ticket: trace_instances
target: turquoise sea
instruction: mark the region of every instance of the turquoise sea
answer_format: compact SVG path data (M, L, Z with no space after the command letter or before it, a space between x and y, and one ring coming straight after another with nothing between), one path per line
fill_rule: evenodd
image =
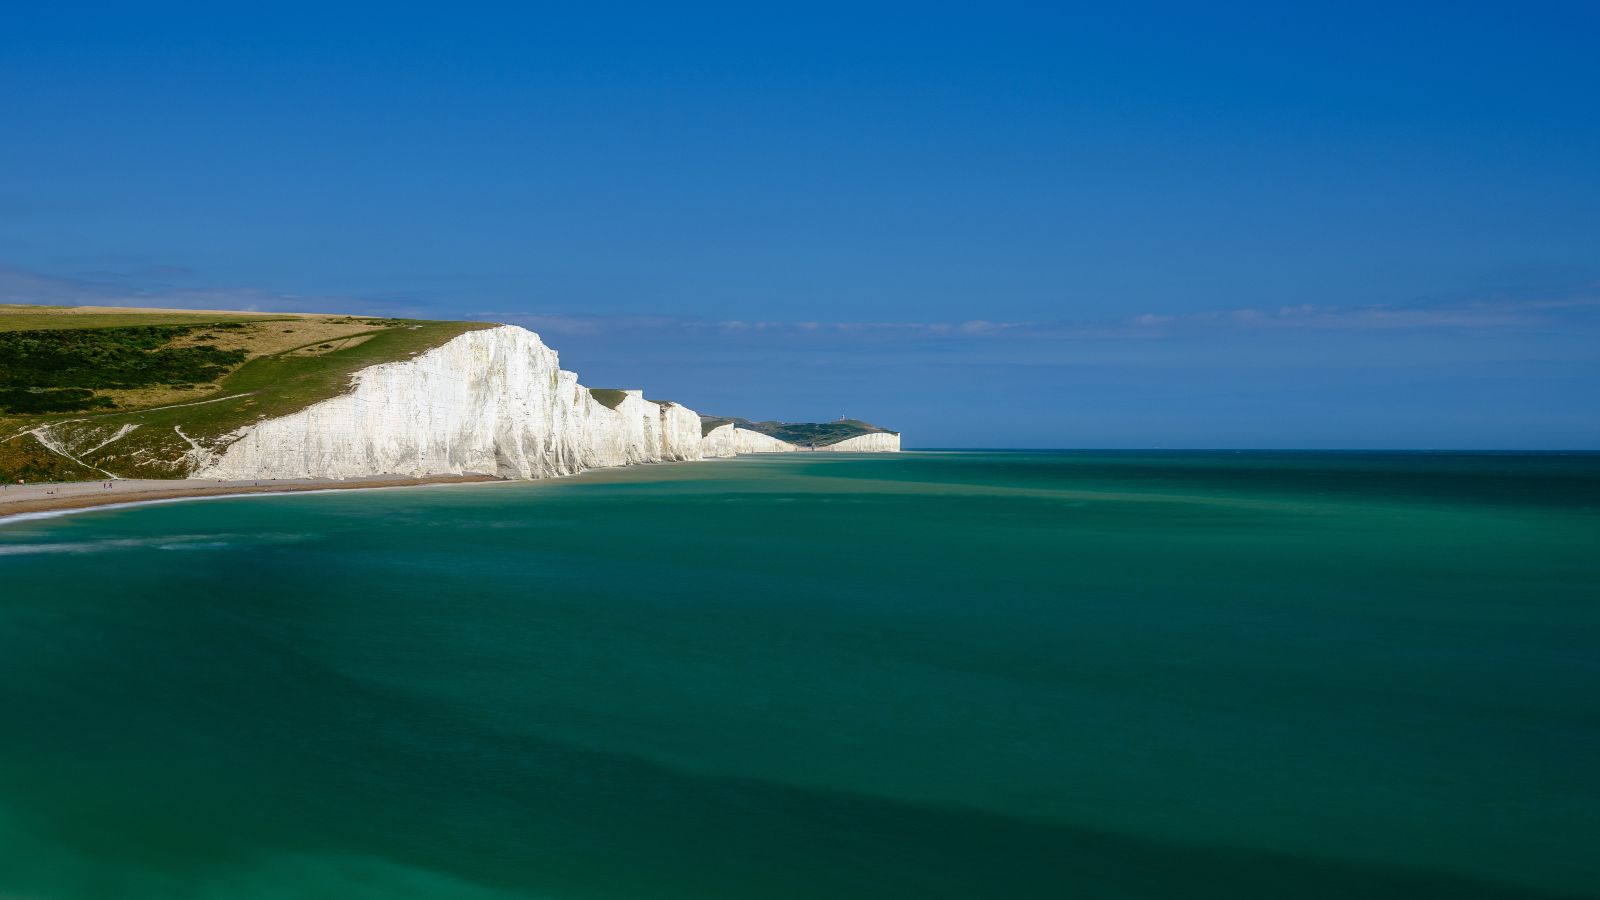
M1600 896L1600 455L930 452L890 456L798 455L617 470L569 480L183 502L0 524L0 897L11 898L1063 898L1451 898Z

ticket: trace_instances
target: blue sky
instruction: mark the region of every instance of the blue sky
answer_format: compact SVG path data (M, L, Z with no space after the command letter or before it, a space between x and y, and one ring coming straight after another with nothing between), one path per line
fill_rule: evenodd
M631 386L711 412L791 419L862 416L902 430L915 446L1600 448L1600 65L1600 6L1590 3L1396 4L760 5L407 6L58 6L9 12L0 39L0 302L80 302L351 311L502 320L535 327L591 385Z

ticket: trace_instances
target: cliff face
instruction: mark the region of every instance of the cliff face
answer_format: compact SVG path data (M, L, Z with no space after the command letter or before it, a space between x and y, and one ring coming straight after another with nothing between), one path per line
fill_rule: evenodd
M900 452L900 433L886 432L859 435L830 445L818 447L818 451L861 452Z
M701 442L701 453L704 458L728 458L740 454L802 451L801 447L730 423L718 426L707 432Z
M735 426L729 423L716 426L705 433L701 441L701 450L703 458L733 458L737 453L735 446Z
M662 459L669 461L684 461L702 458L701 419L695 411L673 402L659 403L661 427Z
M351 392L242 429L225 449L198 459L192 477L226 479L319 477L338 478L379 473L412 475L479 472L511 478L538 478L576 473L586 468L700 458L699 416L681 405L650 402L631 390L614 410L595 400L574 374L560 369L557 355L533 333L519 327L505 326L465 334L411 360L380 365L358 372Z
M660 403L644 399L642 390L623 391L624 398L613 410L591 398L584 406L586 428L580 444L585 450L585 468L669 461L684 461L702 458L700 442L700 417L694 411L675 403Z
M757 432L724 424L702 436L700 415L678 404L647 401L641 391L623 391L614 408L600 402L570 372L560 369L557 355L533 333L519 327L505 326L463 334L410 360L382 364L357 372L350 392L240 429L218 450L193 447L190 477L207 479L342 478L375 474L415 475L480 473L522 479L567 475L589 468L798 450L797 446ZM871 433L827 449L898 450L898 435Z
M802 449L795 445L761 433L742 428L735 427L733 439L735 453L750 453L793 452Z

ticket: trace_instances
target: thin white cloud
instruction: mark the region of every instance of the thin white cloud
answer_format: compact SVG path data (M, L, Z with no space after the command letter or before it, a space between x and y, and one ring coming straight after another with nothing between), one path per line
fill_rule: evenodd
M594 335L659 332L751 339L763 336L792 336L798 339L923 340L1142 340L1218 331L1244 332L1280 329L1366 331L1479 330L1535 327L1570 320L1590 312L1600 312L1599 297L1558 300L1477 301L1409 306L1322 306L1306 303L1267 308L1233 308L1190 313L1150 312L1124 319L1076 321L838 321L706 320L691 318L627 316L573 316L551 313L481 313L482 318L506 321L553 333Z
M1525 327L1551 323L1565 313L1600 310L1600 295L1549 300L1480 300L1408 306L1320 306L1308 303L1282 306L1274 310L1249 308L1184 314L1145 314L1125 320L1130 327L1176 331L1223 327L1258 329L1282 328L1344 330L1451 330Z
M103 273L103 278L71 278L47 275L12 267L0 266L0 304L66 306L108 306L282 312L319 312L394 315L416 315L416 309L380 298L360 298L344 296L308 296L272 292L251 288L207 287L194 288L160 287L139 287L111 277L114 273ZM180 271L177 267L153 267L174 273Z
M860 321L708 319L655 315L588 315L559 311L478 311L470 318L518 324L551 336L619 337L667 334L746 341L788 338L798 341L985 342L1004 340L1059 341L1145 341L1212 332L1254 332L1274 330L1413 331L1476 331L1546 327L1587 321L1600 315L1600 286L1561 297L1471 299L1400 306L1332 306L1290 302L1270 308L1233 308L1191 312L1153 310L1127 318L1103 320L1007 321L976 319L941 321ZM291 295L250 288L138 287L117 278L63 278L0 265L0 304L139 306L257 311L308 311L411 316L457 316L405 298ZM158 266L139 271L187 277L190 271L174 266Z

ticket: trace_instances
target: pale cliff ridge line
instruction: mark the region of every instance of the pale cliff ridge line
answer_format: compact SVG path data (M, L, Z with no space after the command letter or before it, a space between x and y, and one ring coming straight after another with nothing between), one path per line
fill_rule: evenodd
M574 474L592 468L731 456L739 453L789 451L801 448L756 432L725 425L702 436L700 415L681 404L646 400L641 391L625 391L615 410L598 401L573 373L560 368L558 355L536 334L518 326L505 325L464 333L411 359L380 364L356 372L348 392L286 415L261 421L234 431L220 449L195 454L192 479L346 478L388 475L408 476L482 474L519 480Z
M901 451L900 434L896 432L877 432L855 436L833 444L817 447L817 451L832 452L897 452Z
M701 441L703 458L731 458L737 455L735 439L735 426L731 423L724 423L706 431Z
M804 449L794 444L729 423L725 423L708 431L702 439L702 455L706 458L730 458L740 454L779 452L796 452Z
M725 423L707 431L702 441L705 458L726 458L741 454L780 452L897 452L901 451L900 434L896 432L882 432L859 435L833 444L814 447L804 447L731 423Z
M795 444L752 430L734 425L734 443L735 453L751 453L792 452L800 451L802 448Z
M615 411L596 401L571 372L560 369L557 354L535 334L515 325L468 332L411 359L372 366L355 373L350 391L288 415L256 423L236 431L227 447L192 473L195 478L343 478L379 474L425 475L478 473L507 478L537 478L571 474L590 468L699 457L698 415L674 404L670 410L631 391ZM694 416L694 442L683 439L685 414Z

